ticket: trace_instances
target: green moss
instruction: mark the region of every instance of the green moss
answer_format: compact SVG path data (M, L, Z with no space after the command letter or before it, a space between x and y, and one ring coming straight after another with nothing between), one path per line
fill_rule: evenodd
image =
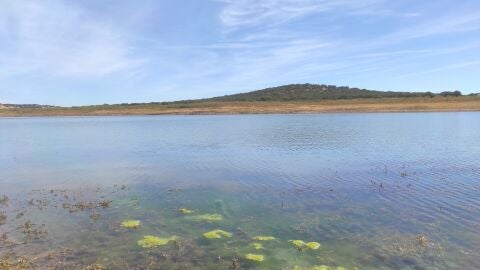
M219 239L225 237L232 237L232 234L228 232L221 230L217 229L217 230L210 231L203 234L204 237L210 239Z
M139 220L124 220L121 224L121 226L125 228L134 229L139 227L141 223Z
M264 261L264 255L257 254L253 254L249 253L250 254L246 254L245 257L246 259L251 261L260 262Z
M190 216L186 218L197 221L201 221L212 222L219 221L223 220L223 216L219 214L202 214L200 215Z
M176 237L175 236L168 238L160 238L155 236L147 235L142 238L144 239L137 241L138 245L144 248L151 248L168 244L168 242L169 242L176 239Z
M178 212L182 214L190 214L194 213L194 211L186 208L182 208L178 209Z
M272 236L256 236L252 238L253 240L258 241L268 241L275 240L276 238Z
M302 249L306 248L314 250L318 249L321 246L320 243L316 242L309 242L307 243L301 240L291 240L288 242L290 242L294 245L295 245L297 249Z
M258 250L259 249L263 249L263 245L260 243L252 243L251 246L256 249Z

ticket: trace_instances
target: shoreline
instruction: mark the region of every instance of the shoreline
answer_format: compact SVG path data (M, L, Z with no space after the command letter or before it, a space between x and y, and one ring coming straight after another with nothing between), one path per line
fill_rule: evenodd
M291 101L279 102L275 101L237 102L179 102L164 104L158 104L108 105L73 107L26 108L16 108L6 107L0 108L0 117L39 117L56 116L113 116L148 115L230 115L253 114L306 114L329 113L382 113L421 112L471 112L480 111L480 97L468 97L406 98L353 99L349 100L298 101Z

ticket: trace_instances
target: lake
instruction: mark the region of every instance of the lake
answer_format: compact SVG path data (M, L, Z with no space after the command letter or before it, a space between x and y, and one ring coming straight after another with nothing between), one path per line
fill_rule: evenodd
M480 113L402 113L279 115L91 117L0 118L0 266L39 269L296 269L480 269Z

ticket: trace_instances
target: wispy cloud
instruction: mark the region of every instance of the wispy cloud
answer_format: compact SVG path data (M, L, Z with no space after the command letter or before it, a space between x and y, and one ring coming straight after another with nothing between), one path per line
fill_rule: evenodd
M218 0L226 5L220 14L221 21L228 27L237 27L254 26L262 24L280 24L298 18L316 13L331 11L337 9L350 12L354 11L360 13L367 7L371 9L377 4L384 0L366 0L362 1L352 0L265 0L246 0L242 1L230 0Z
M119 29L116 29L114 25L90 14L75 2L50 0L42 1L25 0L4 2L0 3L0 50L0 67L1 77L10 76L36 71L51 76L102 76L134 68L141 64L143 60L131 56L131 48Z
M398 89L415 89L417 84L423 86L419 90L445 83L445 78L432 78L445 68L478 70L478 49L480 45L480 17L478 0L466 0L459 3L452 0L433 2L373 0L217 0L203 2L191 1L188 6L175 1L163 1L147 0L137 4L127 0L105 1L32 0L0 1L0 99L19 97L14 92L23 87L25 93L47 93L49 88L58 89L50 95L61 104L62 100L76 100L68 94L94 93L99 103L112 102L183 99L219 95L288 83L306 82L338 84L385 89L392 85ZM478 84L478 79L460 80L469 85ZM430 79L411 76L422 73ZM94 98L83 98L90 104ZM31 96L23 93L22 98Z

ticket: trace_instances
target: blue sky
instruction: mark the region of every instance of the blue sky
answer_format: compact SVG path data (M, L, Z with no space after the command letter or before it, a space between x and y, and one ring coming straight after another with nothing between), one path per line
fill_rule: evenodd
M136 1L116 0L0 0L0 103L34 103L58 105L75 105L132 102L165 101L215 96L292 83L322 83L382 90L427 91L461 90L465 93L480 91L480 0L437 0L433 1L401 0L140 0Z

